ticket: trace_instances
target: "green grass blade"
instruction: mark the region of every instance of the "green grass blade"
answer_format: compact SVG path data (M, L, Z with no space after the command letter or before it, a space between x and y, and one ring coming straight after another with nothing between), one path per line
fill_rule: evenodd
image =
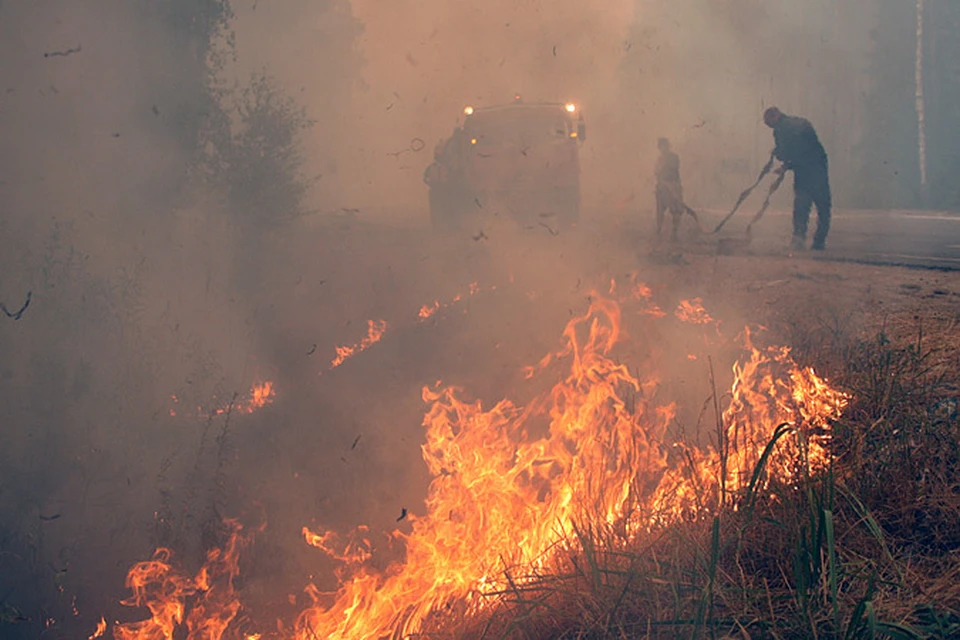
M838 592L838 562L835 545L833 514L831 510L823 510L825 528L826 542L829 562L828 573L833 612L836 628L840 628L840 618Z
M877 632L894 640L923 640L924 636L908 626L895 623L876 622L876 626Z
M779 440L785 435L796 431L795 427L789 423L781 423L776 429L772 437L765 447L754 469L747 491L747 520L750 521L757 496L757 489L760 478L775 447Z

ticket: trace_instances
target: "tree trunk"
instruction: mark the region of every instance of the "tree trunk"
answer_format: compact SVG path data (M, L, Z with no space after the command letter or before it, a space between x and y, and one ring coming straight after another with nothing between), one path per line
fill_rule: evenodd
M923 77L924 63L924 29L924 0L916 0L916 17L917 21L915 71L915 94L918 131L918 155L921 190L921 197L926 200L925 195L927 179L925 112Z

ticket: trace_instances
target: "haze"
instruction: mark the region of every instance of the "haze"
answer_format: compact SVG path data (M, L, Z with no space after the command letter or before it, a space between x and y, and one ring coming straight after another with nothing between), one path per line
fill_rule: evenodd
M420 460L421 387L442 377L490 400L509 394L520 369L555 347L573 298L637 261L633 239L650 235L656 138L667 136L681 155L688 203L699 210L726 210L765 162L773 144L760 116L770 104L814 121L830 156L835 203L842 208L957 207L956 83L927 97L926 147L921 149L915 98L916 26L913 3L878 0L487 0L247 0L229 5L223 0L0 0L0 300L13 312L32 296L20 320L0 316L0 602L16 583L19 608L70 607L62 593L79 594L80 628L118 606L125 568L160 544L179 544L199 557L207 524L235 512L269 523L263 548L277 552L250 575L265 591L316 570L298 535L303 524L394 526L401 507L417 509L428 481ZM513 228L479 242L475 228L452 240L431 230L423 175L436 147L462 119L463 107L508 104L516 93L531 101L576 102L590 132L581 150L584 240L526 239ZM284 105L293 136L287 174L264 170L260 144L286 135L273 119L244 139L244 92L265 78L271 105ZM429 325L416 321L420 306L463 296L471 282L513 290ZM248 417L211 417L209 410L243 400L254 382L274 381L275 403ZM331 372L334 347L360 342L370 319L390 324L382 343ZM951 0L927 0L929 38L945 41ZM691 384L688 412L695 417L707 381L704 375ZM947 78L950 55L929 60L928 78ZM710 310L738 323L744 312L734 308ZM598 229L629 229L608 244ZM789 189L782 190L773 207L790 209Z

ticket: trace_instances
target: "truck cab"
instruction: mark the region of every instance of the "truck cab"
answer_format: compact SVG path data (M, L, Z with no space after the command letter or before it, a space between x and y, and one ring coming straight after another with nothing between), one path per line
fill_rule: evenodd
M444 228L458 227L467 217L486 211L498 211L511 216L520 223L538 220L564 227L575 224L579 218L580 198L580 177L579 150L586 136L585 123L578 107L572 103L525 103L517 95L513 103L485 108L465 107L463 124L436 147L434 161L426 170L424 180L429 188L431 220L434 226Z

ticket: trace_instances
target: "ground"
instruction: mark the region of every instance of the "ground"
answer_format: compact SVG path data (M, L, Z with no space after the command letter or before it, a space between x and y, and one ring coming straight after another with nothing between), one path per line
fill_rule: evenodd
M91 409L102 449L81 453L68 471L83 482L66 482L37 508L58 518L42 522L46 557L68 550L73 559L64 594L83 593L81 631L98 617L130 619L132 610L115 605L124 596L123 573L161 542L194 548L201 543L205 519L228 513L268 523L245 570L245 596L271 614L289 620L305 602L302 586L311 580L332 589L331 566L303 543L302 526L345 528L367 523L374 531L409 527L401 513L420 514L429 477L421 459L423 388L442 380L489 405L504 397L522 402L528 386L522 371L559 346L564 325L597 295L619 295L638 283L649 284L658 305L668 313L684 300L700 299L724 337L711 341L680 329L648 335L643 325L625 322L623 361L632 369L652 360L657 348L683 363L666 370L665 384L689 401L684 418L690 426L709 391L709 367L716 364L718 384L724 384L737 348L736 337L748 325L764 343L792 346L799 361L831 379L842 372L841 346L883 335L894 345L921 345L955 381L960 365L960 272L859 264L808 254L717 254L716 245L702 238L665 246L645 236L642 226L628 220L558 232L545 224L529 230L494 224L447 235L424 229L327 218L257 238L256 252L238 256L234 271L211 259L206 274L160 255L160 280L183 282L181 290L144 303L143 318L178 336L174 349L193 348L187 335L207 336L212 355L227 372L221 398L246 389L255 377L275 382L276 401L255 414L208 420L171 403L171 395L196 398L206 406L215 401L198 389L211 370L200 366L184 377L179 366L156 370L159 398L104 419L100 409ZM387 323L381 340L332 367L336 347L361 344L371 320ZM32 463L41 476L60 463L54 447ZM172 529L160 527L158 513L181 519ZM171 299L184 309L170 328ZM200 250L219 256L214 235ZM16 327L29 331L30 313ZM21 383L11 368L12 390Z

